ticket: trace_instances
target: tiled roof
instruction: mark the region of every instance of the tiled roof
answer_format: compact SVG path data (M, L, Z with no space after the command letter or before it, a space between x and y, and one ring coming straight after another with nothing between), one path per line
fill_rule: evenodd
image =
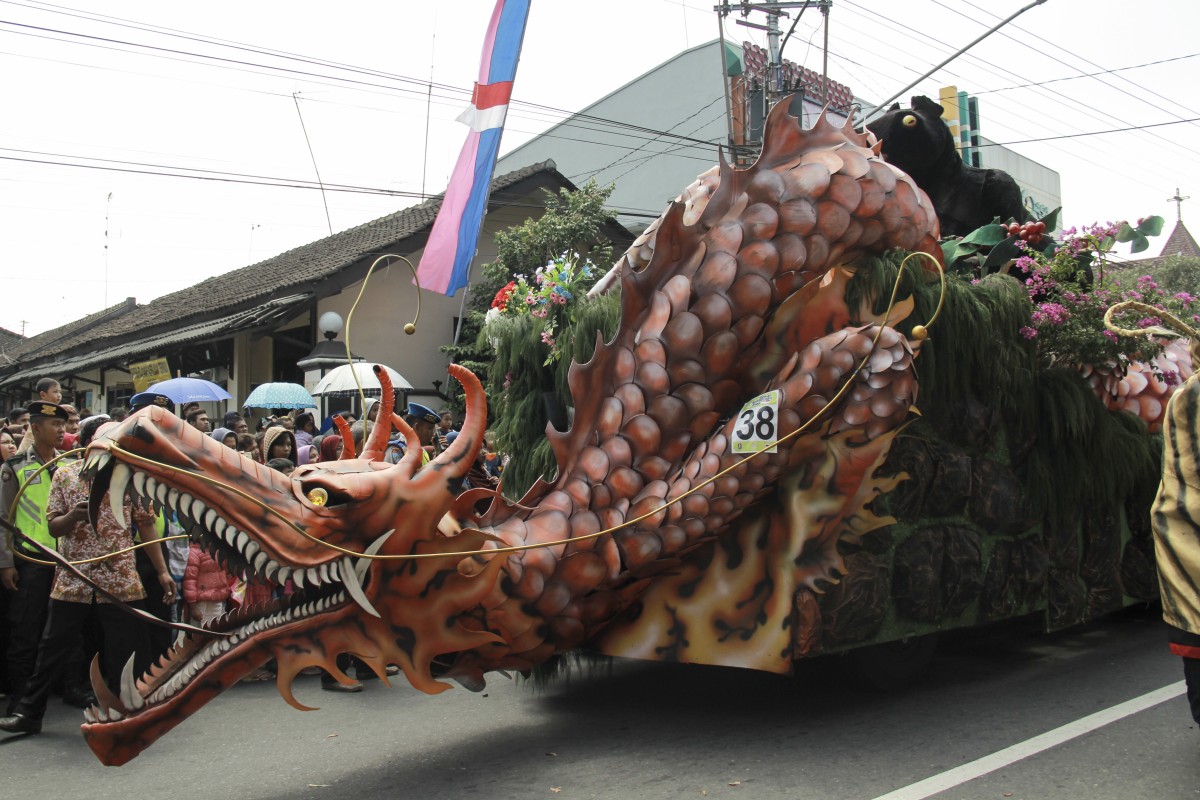
M1180 219L1163 246L1159 257L1178 256L1193 258L1200 258L1200 247Z
M4 328L0 326L0 350L6 349L23 340L25 337L17 333Z
M150 332L165 326L183 326L262 301L287 290L297 289L329 277L372 253L381 251L430 227L444 198L440 195L413 206L283 253L274 257L203 281L140 306L85 335L59 335L51 345L23 352L38 358L65 352L85 344L92 345L97 341ZM547 160L497 177L492 182L493 201L496 194L542 172L548 173L565 187L573 187L570 181L558 172L554 161Z
M62 349L59 345L65 341L73 341L87 333L92 332L103 323L116 319L133 311L137 308L134 298L127 298L121 302L74 321L27 338L21 338L10 346L4 345L5 353L14 360L29 359L56 352Z

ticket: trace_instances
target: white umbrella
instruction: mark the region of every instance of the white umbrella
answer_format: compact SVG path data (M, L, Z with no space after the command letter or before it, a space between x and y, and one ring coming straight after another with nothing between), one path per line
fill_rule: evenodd
M341 365L324 376L317 384L311 394L315 396L345 396L357 394L359 390L355 380L356 373L366 396L377 396L381 394L381 386L373 371L373 364L368 362ZM384 366L396 390L410 390L414 387L399 373L390 367Z

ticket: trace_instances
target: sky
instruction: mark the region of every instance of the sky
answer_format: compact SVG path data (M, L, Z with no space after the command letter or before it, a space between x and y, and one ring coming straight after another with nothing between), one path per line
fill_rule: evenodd
M493 0L340 2L212 0L203 4L108 0L104 4L0 0L0 326L30 336L134 296L141 303L379 217L443 191L467 130L455 120L468 101ZM1200 234L1200 27L1200 3L1173 1L1047 0L902 95L930 94L949 83L980 98L982 135L1061 173L1065 225L1163 215L1169 226L1149 252L1155 255L1176 217L1175 191L1196 197L1182 204L1183 218ZM687 48L717 38L719 21L712 0L534 0L501 150L502 154ZM829 20L830 76L870 102L883 101L1024 4L1026 0L834 0ZM799 18L783 56L819 71L822 59L820 15L812 9ZM727 38L766 44L763 32L739 25L737 10L724 19Z

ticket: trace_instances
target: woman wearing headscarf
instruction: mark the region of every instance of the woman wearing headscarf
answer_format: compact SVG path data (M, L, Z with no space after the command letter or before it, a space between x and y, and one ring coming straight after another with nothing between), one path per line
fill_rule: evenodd
M223 427L219 427L211 433L212 438L228 447L237 450L238 435L233 430Z
M294 462L296 455L296 445L294 435L282 426L273 426L264 431L260 452L260 463L265 463L275 458L285 458Z
M334 433L324 437L321 443L319 460L323 462L328 461L335 461L340 458L344 445L343 438L339 435Z

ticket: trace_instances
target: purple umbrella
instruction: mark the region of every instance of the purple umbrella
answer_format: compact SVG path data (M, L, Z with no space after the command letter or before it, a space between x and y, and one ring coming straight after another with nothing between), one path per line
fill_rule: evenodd
M231 395L215 383L200 378L178 377L157 383L149 387L148 391L158 392L167 396L178 405L193 402L203 402L229 400Z

